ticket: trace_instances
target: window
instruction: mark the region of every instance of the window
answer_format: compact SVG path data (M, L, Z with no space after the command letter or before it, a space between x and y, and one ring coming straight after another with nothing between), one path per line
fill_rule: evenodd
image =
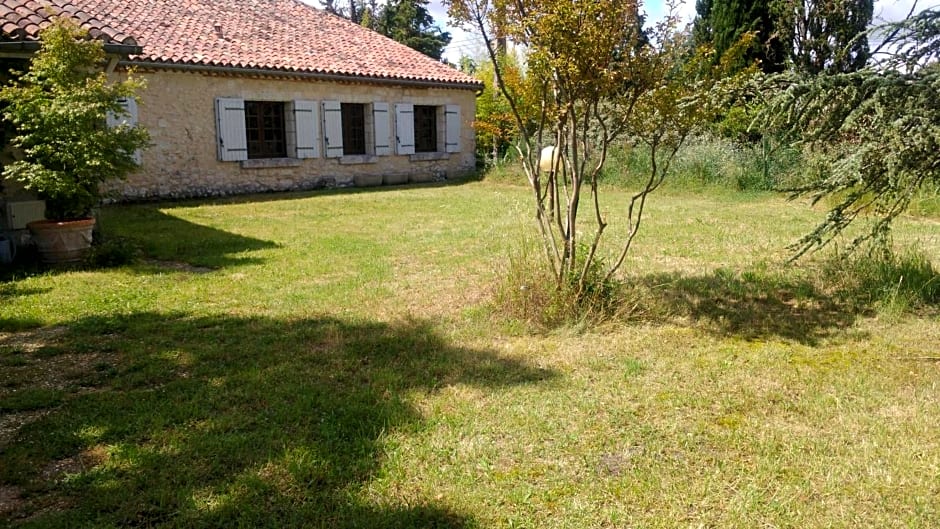
M438 151L438 136L437 131L438 107L432 106L424 106L416 105L413 107L414 115L414 130L415 152L434 152Z
M435 106L425 105L415 105L411 103L397 103L395 107L395 131L396 153L400 155L413 155L420 152L420 159L434 159L428 157L428 153L454 153L461 152L461 117L460 106L451 104Z
M284 102L256 101L245 101L245 124L248 154L248 159L269 158L283 158L287 156Z
M320 157L320 128L319 115L320 107L318 101L300 100L278 102L264 101L246 101L240 98L216 98L216 116L218 156L219 161L237 161L274 159L291 157L299 159Z
M343 155L366 155L366 134L365 111L365 105L357 103L341 103Z

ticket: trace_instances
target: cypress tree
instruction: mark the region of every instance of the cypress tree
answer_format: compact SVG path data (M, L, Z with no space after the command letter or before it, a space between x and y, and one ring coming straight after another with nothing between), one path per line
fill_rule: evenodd
M869 49L867 37L861 35L871 22L873 14L873 0L781 0L780 7L781 33L790 45L792 66L797 71L810 74L829 73L844 73L858 70L864 67L869 58Z
M696 4L697 14L693 30L696 45L710 45L714 49L716 62L748 32L756 35L754 43L735 66L742 69L756 62L764 72L773 73L783 71L787 56L785 45L777 29L777 23L768 0L698 0Z

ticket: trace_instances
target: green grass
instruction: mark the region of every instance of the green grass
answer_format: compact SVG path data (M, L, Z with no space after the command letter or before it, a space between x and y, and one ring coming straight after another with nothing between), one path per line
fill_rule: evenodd
M654 197L634 254L626 262L623 317L594 330L563 329L534 333L491 308L506 260L531 228L524 188L479 181L462 185L270 196L215 201L111 207L101 212L104 231L144 253L137 263L109 269L14 273L0 289L0 524L36 528L77 527L933 527L940 526L940 392L940 322L936 297L909 297L900 311L867 294L912 273L929 286L940 257L940 225L929 219L903 219L896 228L896 244L920 249L883 266L832 265L827 256L787 266L785 246L811 227L821 213L768 194L672 189ZM628 194L614 190L603 206L612 213L623 206Z

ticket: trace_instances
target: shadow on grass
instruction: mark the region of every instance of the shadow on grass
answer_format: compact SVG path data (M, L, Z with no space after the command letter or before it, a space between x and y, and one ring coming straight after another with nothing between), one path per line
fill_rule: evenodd
M279 247L276 243L232 233L215 228L194 223L166 213L155 206L151 207L137 205L129 209L119 206L103 209L100 216L100 225L105 237L120 237L140 245L146 257L171 265L177 263L213 269L262 263L262 258L240 255L248 252Z
M725 270L719 270L709 275L691 276L675 273L646 275L631 285L635 290L633 297L639 300L638 308L654 320L686 319L707 324L709 328L722 335L751 339L781 338L808 345L814 345L851 327L859 316L872 314L871 308L823 293L809 282L767 278L751 273L735 274Z
M18 284L13 282L11 277L11 282L7 283L0 282L0 302L22 296L27 296L39 294L47 292L52 289L46 287L42 288L30 287L25 288Z
M365 496L368 484L380 471L390 435L421 431L425 421L409 399L455 383L489 387L534 383L551 378L553 373L504 358L491 351L466 349L446 342L427 322L410 320L394 324L346 321L329 318L286 321L262 318L214 317L145 313L124 317L82 319L70 324L57 341L31 355L30 364L68 357L89 365L72 376L59 405L21 429L14 440L0 450L0 486L21 489L24 502L6 521L26 527L118 526L221 527L473 527L471 516L434 505L432 500L383 496L378 504ZM50 477L56 468L71 468L72 475ZM0 377L24 376L14 370Z

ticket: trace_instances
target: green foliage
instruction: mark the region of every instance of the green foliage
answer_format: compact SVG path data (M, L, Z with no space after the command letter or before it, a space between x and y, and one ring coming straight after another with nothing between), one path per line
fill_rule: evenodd
M786 145L763 152L751 144L734 142L726 138L709 135L695 135L685 142L675 155L669 169L669 175L662 184L664 188L692 190L698 190L707 187L746 192L775 190L790 186L794 178L802 170L802 160L799 150ZM602 183L616 187L634 189L640 188L645 184L651 161L650 148L640 145L635 147L619 146L611 149L608 163L603 174Z
M696 46L705 46L713 48L715 53L714 61L718 62L748 33L756 35L756 39L751 42L744 54L738 55L733 65L734 70L742 70L756 63L763 72L779 72L784 68L786 57L786 45L779 35L779 23L773 15L769 0L698 0L696 4L697 15L694 22L693 35Z
M477 153L479 159L488 160L488 165L495 164L507 154L513 141L519 137L516 121L509 101L504 93L493 81L495 74L494 64L490 61L482 63L473 74L484 83L484 89L477 99L475 122ZM526 74L515 55L505 54L498 59L505 89L515 101L528 133L532 133L537 125L539 106L537 88Z
M106 126L107 114L123 115L118 99L132 97L144 84L133 77L119 83L109 83L106 74L99 69L105 58L101 42L87 39L87 34L60 18L42 32L42 47L31 60L29 71L0 90L0 99L7 104L2 115L17 129L12 143L24 152L24 158L5 167L2 175L22 182L47 201L47 217L57 220L87 217L99 199L99 185L107 180L124 177L137 166L132 153L148 144L149 136L143 128L122 126L111 128Z
M864 67L870 56L866 30L872 19L874 1L870 0L776 0L775 8L778 30L783 36L782 41L789 43L791 67L797 71L812 74L856 71Z
M441 30L435 23L428 10L428 0L390 0L381 6L373 5L360 8L361 18L353 20L390 38L435 59L440 60L444 50L451 41L450 33ZM353 1L350 6L356 6Z
M872 215L876 218L871 230L855 239L853 246L887 232L893 220L906 209L921 189L940 182L940 167L937 163L940 141L940 68L935 46L940 34L940 11L929 10L895 27L894 36L886 41L897 50L912 50L921 60L919 65L909 65L910 54L898 57L895 51L879 68L809 77L793 74L771 77L766 86L773 94L762 115L762 126L789 134L806 147L810 155L806 181L792 189L793 196L809 196L814 202L834 198L837 202L822 223L796 245L798 255L825 244L859 217ZM907 72L898 68L910 66Z

